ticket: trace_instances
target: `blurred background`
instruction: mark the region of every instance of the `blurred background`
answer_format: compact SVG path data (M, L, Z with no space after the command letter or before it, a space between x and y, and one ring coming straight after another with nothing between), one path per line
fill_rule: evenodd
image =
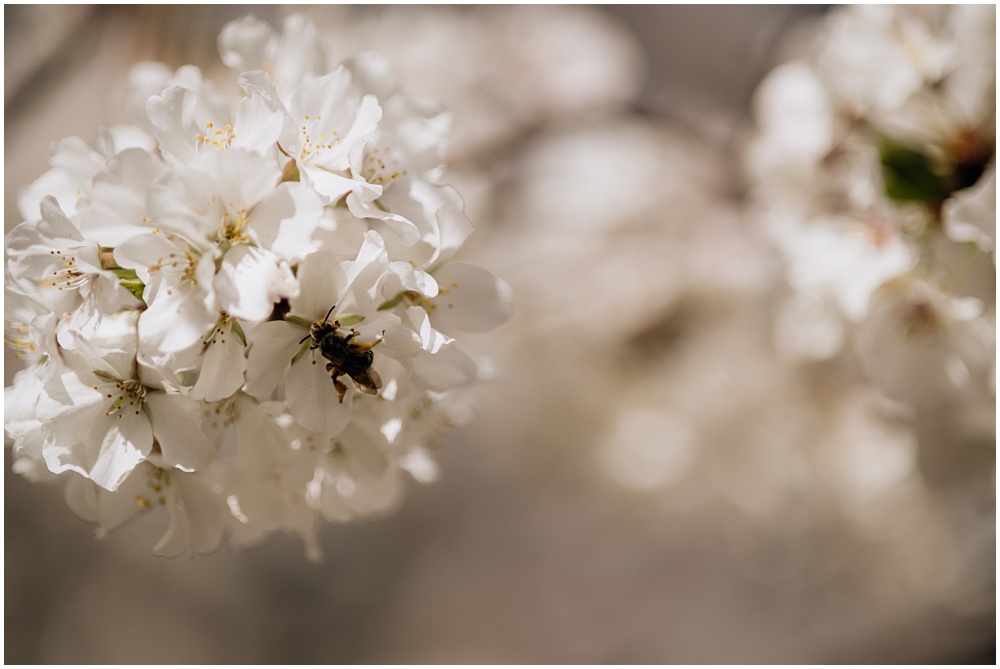
M474 391L472 420L448 434L435 451L443 476L431 486L411 484L403 507L387 519L322 529L323 566L308 565L298 538L279 536L242 555L225 546L212 556L169 560L150 555L167 518L145 518L101 540L67 509L59 488L31 484L5 470L5 663L995 663L995 442L916 425L879 397L850 365L787 361L773 349L774 305L786 291L778 256L744 211L740 148L754 128L749 109L754 88L788 45L823 16L823 7L242 7L5 6L5 230L18 224L16 193L46 170L50 143L72 134L93 142L98 126L121 122L127 67L139 60L198 65L221 82L230 77L217 58L216 35L225 22L250 11L277 24L292 10L309 14L340 58L371 48L389 56L404 89L438 98L455 113L447 181L459 188L477 230L462 253L512 284L515 316L496 332L470 340L475 351L493 360L495 380ZM6 355L6 383L17 369Z

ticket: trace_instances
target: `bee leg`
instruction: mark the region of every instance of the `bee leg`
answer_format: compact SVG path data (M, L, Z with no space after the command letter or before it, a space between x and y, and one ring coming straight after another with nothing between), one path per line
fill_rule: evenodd
M339 396L339 403L343 403L344 398L346 393L348 389L346 385L342 382L334 377L333 382Z
M373 348L384 340L385 332L386 331L382 331L382 335L374 341L369 343L359 342L355 342L351 343L351 348L356 351L361 352L367 351Z
M329 363L326 368L328 372L331 372L331 375L334 386L338 393L339 397L339 402L343 403L344 398L348 388L343 382L339 381L337 377L343 373L339 369L335 369L333 364Z

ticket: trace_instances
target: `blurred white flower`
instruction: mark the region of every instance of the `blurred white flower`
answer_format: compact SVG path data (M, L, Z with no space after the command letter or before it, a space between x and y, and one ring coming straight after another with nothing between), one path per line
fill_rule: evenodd
M269 75L284 100L304 83L326 73L328 69L327 59L319 40L316 27L311 20L301 15L291 14L285 18L281 33L268 23L254 16L246 16L230 22L223 27L218 38L220 55L223 63L237 74L250 71L263 71Z
M487 154L537 125L574 118L596 117L621 109L636 97L642 80L642 54L625 28L594 8L528 6L488 7L474 13L460 7L398 7L389 12L373 12L364 16L345 16L349 8L335 7L317 15L325 29L322 39L331 52L342 58L368 50L374 44L389 61L403 89L423 92L444 104L459 121L449 147L449 158L456 163Z
M991 165L976 185L958 192L944 204L942 216L945 231L949 238L956 242L974 242L981 250L992 252L995 263L996 209L996 194L995 165Z
M198 474L187 474L176 469L159 467L147 461L139 464L115 491L109 491L79 477L71 478L66 486L66 503L81 518L97 525L101 534L111 531L137 515L159 507L165 508L169 518L168 530L152 550L154 554L166 557L174 557L189 551L193 554L213 552L218 546L226 528L226 509L223 501Z
M48 195L55 197L61 209L72 217L76 212L77 202L88 195L93 181L114 156L131 148L139 148L148 153L155 147L155 141L140 129L129 126L114 126L100 129L96 147L92 147L78 137L69 137L52 145L50 161L51 168L34 182L20 192L18 198L18 208L22 218L33 219L36 215L42 198Z
M914 9L867 5L844 8L832 15L827 24L823 49L817 61L818 70L824 77L840 102L851 107L854 113L864 115L896 109L922 88L940 80L954 60L957 45L952 42L949 36L936 33L933 27L939 22L937 15L946 10L927 6Z
M891 398L911 404L920 411L963 396L966 402L988 401L987 373L995 362L995 327L983 317L983 303L974 297L958 298L946 295L932 284L906 277L885 284L874 297L871 315L859 332L858 354L867 372Z
M747 161L753 207L785 259L791 296L780 318L777 341L786 351L807 357L830 358L840 353L857 356L869 378L889 396L919 408L957 399L974 406L994 393L983 380L996 363L987 353L995 340L995 262L987 269L979 258L995 249L995 8L929 7L852 7L835 10L822 25L809 56L778 67L763 81L755 99L760 131L750 144Z

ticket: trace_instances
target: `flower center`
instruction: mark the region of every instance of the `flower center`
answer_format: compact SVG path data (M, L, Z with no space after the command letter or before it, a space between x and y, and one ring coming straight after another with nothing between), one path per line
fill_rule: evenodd
M907 338L921 336L928 336L937 332L940 322L938 315L931 304L921 299L906 306L902 318L903 324Z
M225 338L231 327L230 325L232 318L226 310L219 309L219 318L212 330L202 339L202 355L212 345L218 343L225 343Z
M948 157L953 167L954 177L954 190L964 189L976 184L982 175L995 153L995 143L978 130L968 129L958 134L947 149Z
M114 391L107 394L108 399L114 398L108 410L104 411L106 416L117 415L118 420L122 418L125 412L134 411L135 416L139 414L142 406L145 402L146 388L139 382L135 380L118 380L115 385L118 392L116 398Z
M239 417L239 411L237 407L236 397L240 394L238 393L233 396L217 403L213 409L205 408L202 413L203 419L210 420L211 429L219 429L220 427L229 427L233 425Z
M135 498L136 505L143 508L149 508L153 503L150 499L151 496L161 505L166 505L166 497L165 490L170 484L170 472L160 467L154 467L149 470L146 483L147 487L153 494L147 497L138 494Z
M28 328L26 324L18 322L10 322L4 330L4 345L15 351L15 357L18 359L34 355L37 350L37 344L28 336Z
M149 267L149 272L164 271L168 271L172 273L180 273L182 280L191 281L194 285L198 284L197 274L198 256L189 248L182 252L179 251L170 253L157 259L156 262Z
M198 144L210 145L221 149L228 148L234 138L236 137L230 124L226 124L222 129L215 127L213 122L210 121L206 123L206 128L204 134L199 132L195 135L195 139Z
M50 276L39 280L40 285L48 285L54 287L61 291L66 288L76 289L86 283L87 277L83 272L79 271L73 254L69 253L64 253L60 250L50 250L50 255L56 256L61 262L61 268L52 271Z
M320 156L324 151L332 149L334 145L340 142L341 138L339 134L336 130L331 131L331 136L325 133L321 133L314 137L315 122L322 120L322 116L316 116L311 118L309 114L303 117L304 123L300 127L300 132L302 140L302 147L300 151L300 159L305 162L312 157ZM309 129L311 125L314 129Z
M386 186L401 177L407 175L407 171L401 168L399 160L391 156L391 148L385 146L381 149L376 148L366 153L362 166L362 176L368 183Z
M215 234L214 239L220 246L228 244L231 245L249 243L252 241L250 234L248 213L245 207L237 210L231 215L227 209L222 218L222 222Z

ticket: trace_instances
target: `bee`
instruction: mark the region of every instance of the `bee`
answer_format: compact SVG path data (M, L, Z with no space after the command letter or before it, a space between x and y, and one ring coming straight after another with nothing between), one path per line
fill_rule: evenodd
M322 323L315 323L311 326L309 335L300 341L312 340L310 350L319 349L321 355L329 361L325 368L330 373L341 404L348 388L338 377L342 375L350 376L358 390L366 394L375 395L382 386L382 380L376 371L371 368L375 356L371 349L384 340L385 331L377 340L370 343L360 342L353 339L361 333L351 328L346 335L337 332L341 327L339 321L328 322L335 305L327 313Z

